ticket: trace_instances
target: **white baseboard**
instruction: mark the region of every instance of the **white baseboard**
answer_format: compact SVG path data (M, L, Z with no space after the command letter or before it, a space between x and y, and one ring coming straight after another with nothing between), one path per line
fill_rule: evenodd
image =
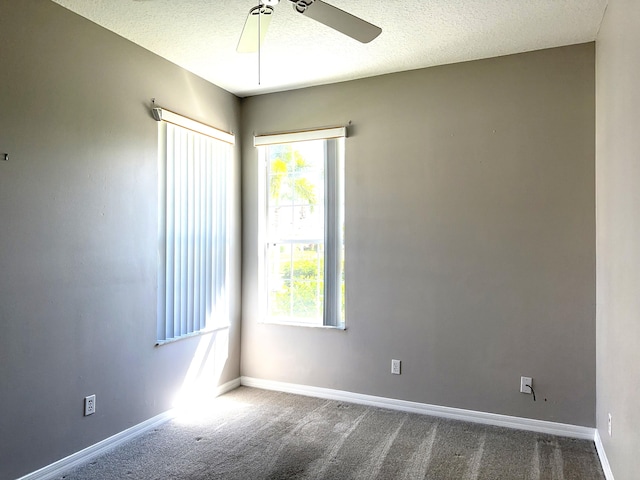
M595 428L585 427L546 421L447 407L361 394L310 386L272 381L242 376L241 385L258 388L355 403L397 410L477 423L550 434L594 441Z
M216 387L216 395L222 395L242 385L258 388L361 404L390 409L478 423L582 439L594 441L607 480L614 480L598 431L592 428L539 420L453 408L361 394L318 387L272 381L243 376ZM19 478L18 480L50 480L60 476L70 469L128 441L141 434L174 418L176 411L170 410L145 421L36 471Z
M133 439L137 436L154 428L174 418L176 412L173 410L169 410L110 437L95 444L22 477L17 480L50 480L61 476L67 471L76 466L102 454L115 447ZM240 386L240 377L217 387L215 391L216 396L226 393Z
M216 396L220 396L241 386L241 378L239 377L237 378L225 383L226 384L221 385L216 388Z
M605 475L606 480L614 480L614 478L602 441L598 430L596 429L594 437L595 446Z
M174 415L172 410L163 413L134 426L84 449L44 467L36 471L19 478L18 480L47 480L59 477L72 468L97 456L127 441L172 419Z

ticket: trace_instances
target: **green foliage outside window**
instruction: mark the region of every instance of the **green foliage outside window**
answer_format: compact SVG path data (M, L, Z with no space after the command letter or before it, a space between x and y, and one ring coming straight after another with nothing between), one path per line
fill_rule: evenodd
M276 256L280 281L271 292L271 315L278 316L302 318L311 320L322 318L324 283L324 257L322 253L318 254L318 244L293 246L294 254L286 247ZM308 178L315 167L308 163L300 152L288 147L276 148L269 162L269 185L270 205L276 207L275 216L281 207L286 207L293 203L301 206L300 215L304 215L305 209L312 213L318 201L315 189L316 185Z
M312 251L305 251L303 255L297 255L297 260L282 262L280 270L281 276L284 280L281 288L275 294L275 314L287 316L293 311L296 317L309 319L321 317L322 311L324 284L323 280L324 264L324 259L318 257L315 247Z
M312 212L313 208L317 201L314 185L304 176L304 172L310 168L310 166L303 157L301 153L296 150L284 149L270 161L270 195L271 199L276 207L283 200L292 201L294 195L297 202L304 201L310 206Z

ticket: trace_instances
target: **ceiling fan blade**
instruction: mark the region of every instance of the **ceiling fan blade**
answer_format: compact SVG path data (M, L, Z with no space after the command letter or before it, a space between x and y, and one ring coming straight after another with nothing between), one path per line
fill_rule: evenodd
M334 29L363 43L368 43L377 37L382 31L382 29L362 19L320 0L311 0L312 4L307 0L303 10L294 4L294 9L300 13Z
M262 44L271 21L272 15L274 10L271 6L265 5L261 5L252 8L249 12L240 38L237 47L237 53L254 53L258 51L259 44Z

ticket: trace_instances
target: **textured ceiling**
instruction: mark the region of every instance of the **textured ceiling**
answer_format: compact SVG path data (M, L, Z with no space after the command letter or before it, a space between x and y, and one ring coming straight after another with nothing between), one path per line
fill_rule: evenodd
M257 0L52 0L71 10L239 96L243 96L335 82L443 64L453 63L591 41L595 40L608 0L326 0L331 4L360 17L382 28L382 35L368 44L362 44L302 15L297 14L288 0L283 0L277 6L261 52L260 84L258 84L258 54L236 54L236 46L250 7L257 5Z

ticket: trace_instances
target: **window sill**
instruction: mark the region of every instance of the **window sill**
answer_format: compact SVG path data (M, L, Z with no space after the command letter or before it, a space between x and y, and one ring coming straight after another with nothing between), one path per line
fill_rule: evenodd
M177 342L195 337L211 334L220 331L225 330L230 328L230 324L225 324L202 330L178 337L164 340L157 341L155 345L157 347Z
M339 326L323 325L309 324L305 323L287 322L282 322L263 320L258 322L259 324L264 325L282 326L289 327L298 327L316 329L347 331L346 325Z

